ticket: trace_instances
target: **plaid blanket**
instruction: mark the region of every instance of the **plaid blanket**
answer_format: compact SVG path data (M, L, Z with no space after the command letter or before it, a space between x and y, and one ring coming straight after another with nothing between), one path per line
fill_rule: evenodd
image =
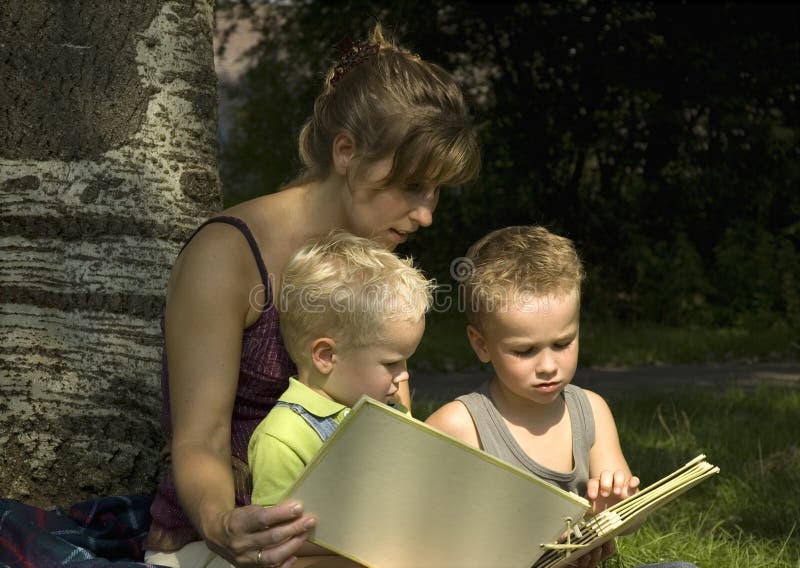
M60 510L47 511L16 501L0 498L0 568L43 568L59 566L68 566L78 568L92 568L111 565L115 568L141 568L154 565L142 563L143 554L142 543L150 525L149 507L152 497L141 495L106 497L73 505L66 513Z

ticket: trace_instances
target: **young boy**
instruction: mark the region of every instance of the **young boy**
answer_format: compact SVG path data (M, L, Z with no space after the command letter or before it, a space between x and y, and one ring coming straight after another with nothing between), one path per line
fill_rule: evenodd
M570 240L553 234L541 227L506 227L488 234L472 246L467 254L472 270L466 281L467 334L471 345L481 362L491 362L495 375L474 392L460 397L437 410L425 422L449 434L567 490L587 497L597 511L638 491L639 479L632 476L621 449L614 420L608 406L600 396L570 384L575 372L578 358L580 290L584 274L580 260ZM608 548L580 559L588 566L614 549Z
M336 233L320 241L302 248L287 265L282 275L278 304L281 332L286 348L298 367L298 374L273 408L255 430L250 440L248 456L253 478L252 503L274 505L362 394L389 404L397 404L399 385L409 378L406 361L417 348L425 327L424 315L431 305L433 285L411 263L369 240L342 233Z

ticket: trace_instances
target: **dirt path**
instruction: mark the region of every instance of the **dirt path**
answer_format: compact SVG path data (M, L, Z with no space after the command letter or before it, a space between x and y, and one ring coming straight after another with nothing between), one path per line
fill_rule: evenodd
M753 388L762 384L792 388L800 388L800 362L783 362L779 363L731 363L692 365L653 366L579 369L573 383L595 391L604 396L619 395L629 390L667 392L695 387L714 389L722 392L730 387ZM490 375L486 372L467 373L459 372L421 372L413 372L411 385L416 397L428 399L448 400L474 389Z

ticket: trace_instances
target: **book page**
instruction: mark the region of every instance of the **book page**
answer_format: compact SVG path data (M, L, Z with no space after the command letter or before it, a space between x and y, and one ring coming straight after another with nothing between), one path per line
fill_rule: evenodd
M306 511L318 516L318 523L309 540L363 564L377 568L485 568L489 567L528 568L545 552L539 544L556 540L565 531L565 518L581 519L590 504L584 499L564 491L373 400L363 397L285 496L302 501Z
M705 455L700 455L682 467L628 498L595 515L579 525L580 536L570 539L569 545L580 547L573 550L567 547L549 551L537 561L534 568L557 568L568 565L584 554L623 532L628 528L642 522L652 513L673 500L686 491L719 472L719 468L705 461Z

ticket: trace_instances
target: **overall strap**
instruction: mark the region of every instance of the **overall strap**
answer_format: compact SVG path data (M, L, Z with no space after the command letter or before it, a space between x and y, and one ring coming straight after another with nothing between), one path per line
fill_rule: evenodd
M324 443L331 436L338 425L332 417L319 417L312 414L301 405L296 403L290 403L282 401L278 401L275 405L275 407L281 406L289 408L305 420L308 425L317 433Z

